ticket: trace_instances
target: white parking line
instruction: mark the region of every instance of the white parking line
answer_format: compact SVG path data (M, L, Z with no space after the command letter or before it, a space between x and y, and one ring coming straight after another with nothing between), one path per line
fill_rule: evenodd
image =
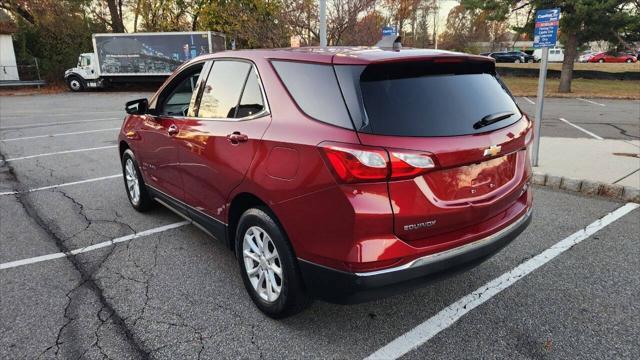
M88 183L121 177L122 177L122 174L113 175L95 178L78 181L60 184L41 187L27 190L23 191L16 191L0 192L0 196L21 194L24 193L28 193L46 190L50 189L70 186L80 184Z
M396 359L424 344L439 333L453 324L466 314L532 272L597 232L640 206L640 204L628 203L557 243L541 253L519 265L510 271L489 282L445 308L434 316L389 343L366 358L367 359Z
M604 107L607 105L604 104L589 100L581 98L576 98L579 100L596 105Z
M31 124L17 125L2 127L0 127L0 131L24 129L29 128L40 127L55 126L60 125L77 124L82 123L103 121L118 120L123 120L119 117L112 117L110 118L91 119L83 120L71 121L57 122L35 123Z
M154 228L140 232L124 236L107 241L92 245L72 250L66 253L65 252L61 252L44 255L0 264L0 270L8 269L31 264L70 256L74 256L83 253L114 245L118 243L129 241L139 238L177 228L192 223L189 221L182 221L180 222L174 223L167 225Z
M26 140L42 138L56 137L63 136L83 134L110 131L118 130L121 129L117 127L115 128L99 129L93 130L73 132L53 134L33 136L22 137L5 139L0 139L0 142L6 142L22 140Z
M527 97L523 97L526 101L533 105L535 105L535 102L530 99Z
M589 135L596 139L600 140L604 140L603 138L581 127L572 123L567 120L563 118L559 118L559 120L564 122L569 125Z
M105 146L101 147L89 148L70 150L55 152L40 154L26 156L6 159L5 162L12 162L29 159L40 157L57 155L64 154L82 152L99 150L115 148L118 146L116 145L109 146Z

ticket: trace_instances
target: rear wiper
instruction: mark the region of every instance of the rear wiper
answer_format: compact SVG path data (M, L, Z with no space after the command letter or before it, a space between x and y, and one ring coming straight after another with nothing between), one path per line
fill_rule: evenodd
M473 127L474 129L478 129L511 117L515 113L511 112L499 112L501 113L490 114L484 117L479 121L474 124Z

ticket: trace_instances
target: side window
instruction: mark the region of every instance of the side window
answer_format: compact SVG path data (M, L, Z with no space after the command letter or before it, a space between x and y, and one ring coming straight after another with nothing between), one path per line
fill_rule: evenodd
M316 120L344 128L353 129L353 125L342 96L340 88L332 65L306 63L286 61L273 61L272 63L278 75L294 100L304 113Z
M221 60L214 63L203 90L198 113L198 117L205 118L233 118L235 117L243 87L251 66L248 62Z
M184 76L181 80L178 80L176 84L170 88L170 92L163 102L161 107L160 114L162 115L175 116L186 116L193 113L193 103L192 98L195 98L194 93L196 91L199 78L202 70L203 64L199 64L189 69L187 69L183 72Z
M264 104L259 83L259 79L255 69L252 68L248 75L241 99L237 109L236 118L242 118L254 115L264 110Z

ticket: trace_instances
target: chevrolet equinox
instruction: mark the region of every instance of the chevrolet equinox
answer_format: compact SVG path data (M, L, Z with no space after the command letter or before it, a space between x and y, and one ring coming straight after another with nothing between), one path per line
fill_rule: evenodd
M337 48L332 47L221 52L202 56L180 66L151 99L140 99L126 103L127 114L119 135L119 148L127 195L133 208L143 212L157 202L185 217L235 252L246 291L259 309L271 317L283 317L299 311L314 297L340 303L363 301L436 276L476 265L504 247L527 227L531 217L530 164L528 150L533 134L531 121L523 114L496 72L493 58L425 49Z

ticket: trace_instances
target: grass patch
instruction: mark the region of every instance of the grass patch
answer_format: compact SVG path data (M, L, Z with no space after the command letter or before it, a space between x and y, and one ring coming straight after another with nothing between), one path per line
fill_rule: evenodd
M574 63L574 70L584 70L608 72L614 73L625 72L640 72L640 62L635 63ZM496 66L506 68L520 68L539 69L540 63L523 63L519 64L511 63L497 63ZM561 71L562 63L548 63L548 69Z
M546 79L545 96L556 97L571 97L594 98L629 99L640 100L640 81L601 80L589 79L572 79L572 93L558 93L559 79ZM529 77L501 77L510 89L514 96L536 96L537 93L538 79Z

